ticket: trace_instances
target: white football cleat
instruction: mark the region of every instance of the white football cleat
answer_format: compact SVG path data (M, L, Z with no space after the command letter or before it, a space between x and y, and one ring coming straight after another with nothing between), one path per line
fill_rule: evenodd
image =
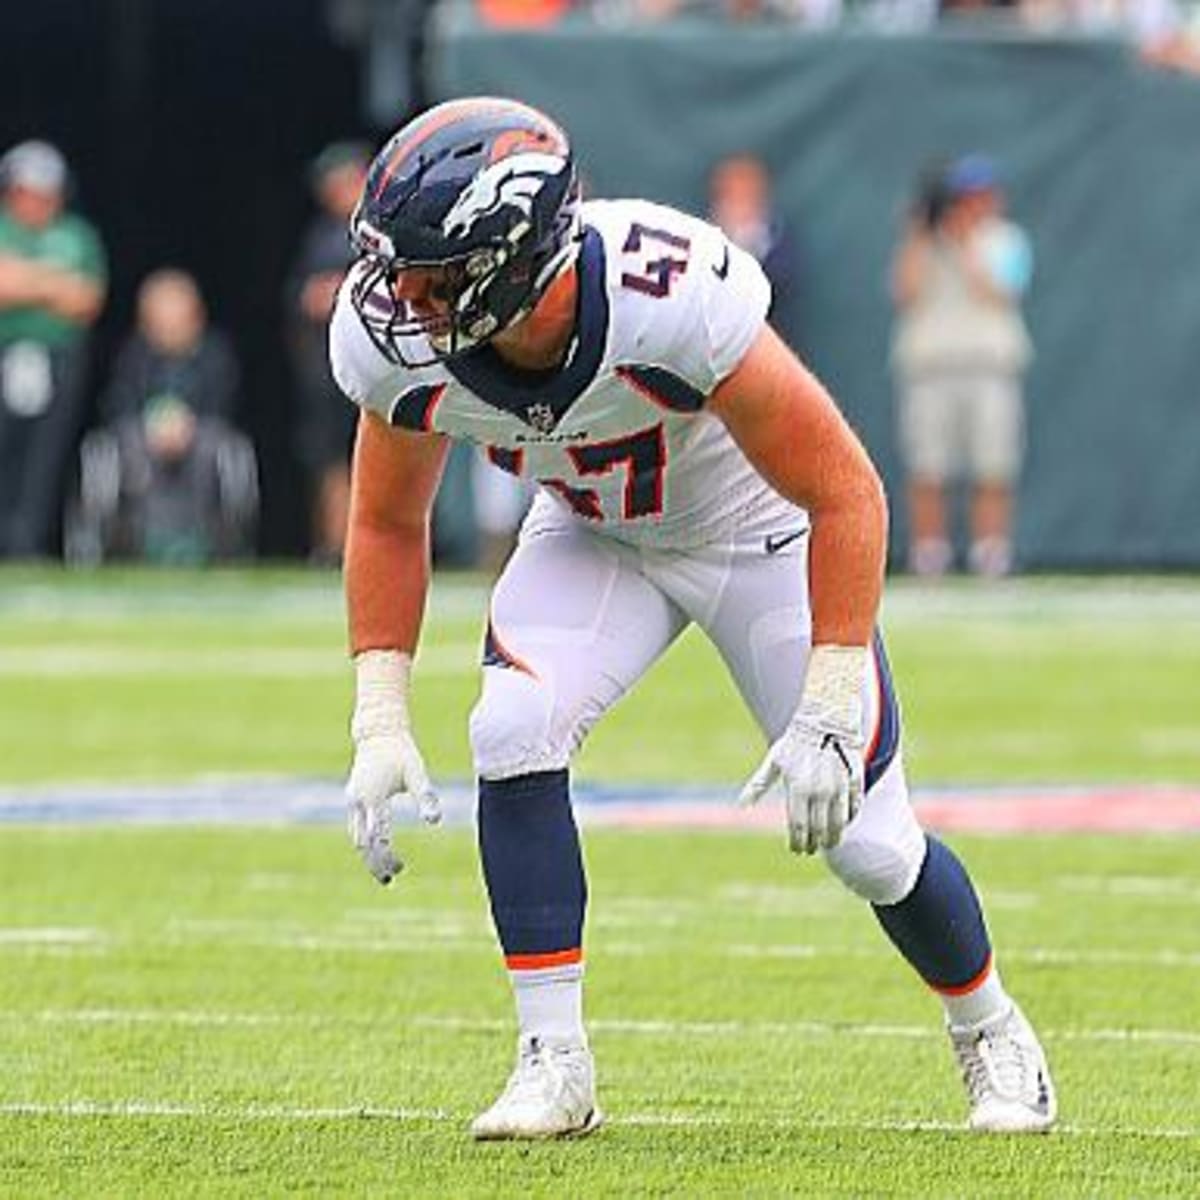
M586 1045L547 1045L534 1036L519 1041L517 1065L500 1097L471 1124L471 1134L477 1140L532 1139L584 1136L599 1127L603 1119L595 1101L593 1057Z
M977 1026L950 1029L951 1041L961 1069L971 1107L968 1125L971 1130L1000 1133L1046 1132L1053 1125L1057 1112L1056 1096L1045 1055L1032 1028L1018 1007L1014 1004L1004 1015Z

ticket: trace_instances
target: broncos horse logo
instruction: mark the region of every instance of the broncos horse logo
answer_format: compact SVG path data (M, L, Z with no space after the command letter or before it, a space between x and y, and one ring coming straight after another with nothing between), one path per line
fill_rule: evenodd
M514 154L490 165L473 178L460 194L442 221L442 233L449 238L466 236L479 221L509 206L517 207L527 218L532 218L534 200L548 177L560 174L564 166L563 159L554 155L531 152Z

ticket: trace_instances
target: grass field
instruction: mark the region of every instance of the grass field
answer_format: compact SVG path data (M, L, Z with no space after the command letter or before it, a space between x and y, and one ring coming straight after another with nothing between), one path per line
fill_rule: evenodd
M411 870L388 892L370 882L335 827L0 826L0 1196L350 1195L493 1196L1194 1196L1200 1193L1200 878L1195 837L955 838L982 888L1006 978L1043 1031L1058 1082L1064 1127L1048 1139L986 1140L960 1132L964 1104L934 1003L886 946L869 915L821 871L760 834L592 829L586 838L593 900L589 932L589 1008L607 1128L579 1144L475 1147L464 1126L505 1079L515 1034L467 829L404 834ZM199 774L338 777L344 766L348 690L335 581L319 575L0 575L0 790L77 780L187 780ZM886 614L916 783L1185 783L1200 781L1200 585L1037 582L994 590L894 588ZM597 733L580 768L593 778L737 784L760 750L711 654L688 639ZM473 696L482 591L464 581L439 584L418 677L416 721L436 776L466 778L465 716Z
M0 573L0 782L174 779L207 772L338 776L346 766L350 685L336 578L298 573L161 575L134 572L89 576ZM918 783L1200 780L1200 725L1195 694L1200 668L1200 582L1174 580L1155 583L1086 580L1067 584L1048 580L989 589L953 584L934 590L903 585L893 587L884 613L889 652L900 689L910 774ZM581 756L582 777L640 781L739 781L756 763L762 746L715 655L699 636L685 636L649 677L603 722ZM435 777L469 778L466 717L475 695L485 599L481 584L452 579L438 585L418 662L414 706L418 734Z

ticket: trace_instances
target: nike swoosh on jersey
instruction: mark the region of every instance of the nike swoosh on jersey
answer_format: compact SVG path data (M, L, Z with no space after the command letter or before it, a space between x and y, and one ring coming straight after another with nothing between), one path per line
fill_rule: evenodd
M720 280L724 281L728 276L730 264L730 252L728 242L724 243L724 253L723 258L719 266L715 265L712 266L713 274Z
M767 554L774 555L809 532L807 526L796 530L784 533L768 534L765 538L765 549Z

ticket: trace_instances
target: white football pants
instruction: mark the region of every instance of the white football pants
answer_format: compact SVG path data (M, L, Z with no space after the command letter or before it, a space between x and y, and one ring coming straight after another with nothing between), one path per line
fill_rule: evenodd
M566 767L596 721L627 691L693 620L715 644L768 742L782 733L799 700L810 645L811 623L807 582L808 518L803 511L783 504L739 527L728 540L681 550L638 548L600 534L547 497L539 495L523 527L518 546L497 583L491 602L481 697L471 716L470 729L476 772L493 780ZM910 807L899 746L890 762L869 788L863 806L836 848L824 854L832 869L853 891L875 904L892 904L909 894L926 853L924 836ZM875 658L865 689L865 743L873 746L883 715L883 685Z

